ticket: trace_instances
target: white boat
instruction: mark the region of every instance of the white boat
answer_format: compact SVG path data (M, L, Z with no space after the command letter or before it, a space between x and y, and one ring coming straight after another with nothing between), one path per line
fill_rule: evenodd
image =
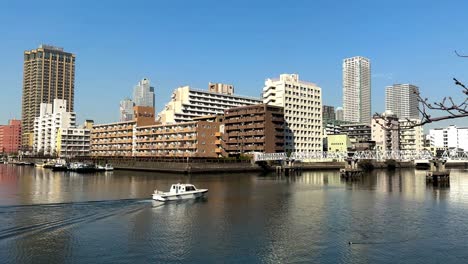
M106 172L107 171L113 171L114 169L112 165L110 164L106 164L104 168Z
M203 197L208 191L208 189L197 189L194 185L190 184L183 184L177 183L179 184L173 184L168 192L164 192L155 190L152 196L153 199L159 201L170 201L188 199L193 199Z

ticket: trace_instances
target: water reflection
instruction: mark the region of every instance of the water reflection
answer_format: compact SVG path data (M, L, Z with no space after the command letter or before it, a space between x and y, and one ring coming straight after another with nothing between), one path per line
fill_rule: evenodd
M78 263L89 262L112 263L121 262L125 263L236 262L273 262L360 263L393 262L396 256L409 262L461 262L459 258L468 248L464 243L467 227L468 207L468 171L452 170L450 187L426 185L424 171L406 170L385 171L377 170L365 174L357 181L343 181L337 171L312 171L289 177L266 174L181 175L144 172L116 171L112 173L82 174L58 172L30 167L19 167L0 165L0 254L2 261L14 263L38 262L51 263ZM149 200L154 189L168 190L170 185L177 182L192 183L201 188L209 188L207 199L163 204Z

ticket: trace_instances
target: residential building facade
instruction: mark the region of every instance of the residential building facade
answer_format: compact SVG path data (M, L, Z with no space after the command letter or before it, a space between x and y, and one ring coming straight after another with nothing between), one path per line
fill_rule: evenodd
M90 155L90 139L91 129L84 127L69 127L65 128L60 128L58 132L57 139L57 153L59 157L64 157L68 158L80 156L81 157Z
M372 133L371 131L372 140L375 141L375 146L376 150L381 151L396 151L400 150L400 126L398 118L390 112L384 113L384 118L378 116L374 116L372 120Z
M410 84L394 84L394 85L386 87L386 92L385 103L386 111L390 111L394 113L399 119L419 119L418 100L417 93L419 93L419 89L417 86Z
M364 57L356 56L357 57L347 58L343 60L343 103L344 119L345 121L368 124L371 124L371 64L369 59Z
M279 106L284 108L285 127L285 152L299 152L322 151L322 102L321 89L316 84L299 80L299 75L295 74L281 74L279 78L275 79L266 79L263 91L263 102L270 105Z
M25 149L32 147L34 127L34 118L40 115L40 108L42 103L52 104L56 98L66 100L66 110L73 113L74 107L75 63L75 55L65 51L61 48L47 45L42 45L35 49L24 52L24 70L23 81L22 104L22 144Z
M75 126L76 122L76 113L67 111L67 104L66 100L58 99L54 99L53 104L43 103L40 106L40 115L34 119L34 129L33 152L40 155L50 155L54 156L59 154L57 151L57 146L59 130Z
M193 121L193 118L210 115L223 114L224 110L235 107L257 104L262 102L260 99L251 97L240 96L194 89L187 86L180 87L175 90L172 95L171 100L159 114L159 119L162 124L168 124Z
M21 120L17 120L13 119L8 121L10 122L6 125L0 125L0 154L11 154L16 153L20 150L21 144Z
M143 157L147 156L154 157L200 157L211 158L220 157L222 152L221 145L221 123L217 122L203 121L193 121L191 122L183 122L175 124L170 124L147 126L137 127L135 134L135 149L134 156L138 156Z
M284 146L284 111L283 107L273 106L265 104L260 104L248 106L238 107L225 110L224 115L224 149L230 155L247 153L251 152L274 153L280 153L285 151Z
M420 119L399 119L400 131L400 150L405 151L423 151L425 144L425 136L423 133L423 126L414 126L412 125L420 123Z
M453 125L445 128L437 128L429 130L429 135L431 143L431 147L442 148L446 150L453 149L463 149L464 151L468 151L468 127L458 127Z

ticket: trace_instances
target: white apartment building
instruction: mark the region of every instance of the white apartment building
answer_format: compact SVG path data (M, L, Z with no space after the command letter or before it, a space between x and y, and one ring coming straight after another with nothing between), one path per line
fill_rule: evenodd
M60 128L58 133L57 140L57 154L61 157L90 156L90 136L91 132L89 128L81 127L69 127L67 128Z
M344 121L369 124L371 123L371 69L370 60L364 57L357 56L355 57L343 59L343 107Z
M210 115L223 114L225 110L235 107L251 105L263 103L259 98L234 95L210 91L193 89L188 86L184 86L176 89L173 93L170 102L166 104L165 108L158 114L160 122L164 124L193 121L193 118Z
M411 128L407 128L411 125L420 123L420 119L409 119L409 121L406 119L399 119L400 127L400 149L404 151L420 151L424 149L424 141L423 126L416 126Z
M410 84L394 84L394 85L386 87L386 94L385 101L386 111L392 111L398 118L403 119L401 118L418 119L419 117L417 92L419 92L419 88L417 86Z
M432 147L448 149L463 149L464 151L468 151L468 127L459 128L453 125L446 128L442 128L430 129L429 134Z
M33 152L35 153L47 155L57 155L57 136L60 130L70 127L75 126L76 118L76 114L73 112L67 112L66 107L66 100L58 99L54 99L53 104L41 103L40 108L40 117L35 117L34 124Z
M285 151L288 152L292 151L297 152L322 151L322 104L321 89L316 84L299 80L299 74L281 74L278 79L266 79L263 91L263 102L267 104L284 107L285 130Z

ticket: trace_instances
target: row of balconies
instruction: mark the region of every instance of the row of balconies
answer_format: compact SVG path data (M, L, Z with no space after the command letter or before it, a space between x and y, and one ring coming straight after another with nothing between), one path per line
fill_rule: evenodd
M141 142L161 142L180 141L196 141L197 139L197 137L193 136L187 136L185 137L180 137L182 138L177 137L173 138L137 138L136 142L138 143Z
M194 157L196 152L172 152L162 151L154 152L150 152L144 151L146 152L137 152L136 151L135 156L144 157Z
M115 140L116 139L112 140L108 139L106 140L93 140L92 143L94 145L100 145L117 144L124 144L133 143L133 139L129 139Z
M259 124L240 125L226 125L225 128L226 131L239 130L256 129L264 129L264 123L261 123Z
M119 133L113 134L103 133L95 134L91 134L91 139L102 138L111 138L128 137L133 137L133 132L130 132L126 133Z
M241 123L256 122L263 122L265 121L265 117L263 114L262 116L246 117L235 118L225 119L225 124Z
M197 148L196 144L191 144L193 145L168 145L164 146L146 145L137 145L136 148L138 150L168 150L187 149L195 149Z
M190 133L196 132L196 127L187 127L185 128L166 129L156 130L151 129L153 130L144 129L146 130L140 129L142 130L137 130L136 135L151 135L168 134L179 133L183 132Z
M109 132L116 131L129 130L133 130L133 125L122 125L118 126L114 126L98 127L93 127L92 131L93 133L100 132Z
M127 150L132 150L133 146L125 146L121 145L115 146L97 146L91 145L91 150L118 150L122 151Z

